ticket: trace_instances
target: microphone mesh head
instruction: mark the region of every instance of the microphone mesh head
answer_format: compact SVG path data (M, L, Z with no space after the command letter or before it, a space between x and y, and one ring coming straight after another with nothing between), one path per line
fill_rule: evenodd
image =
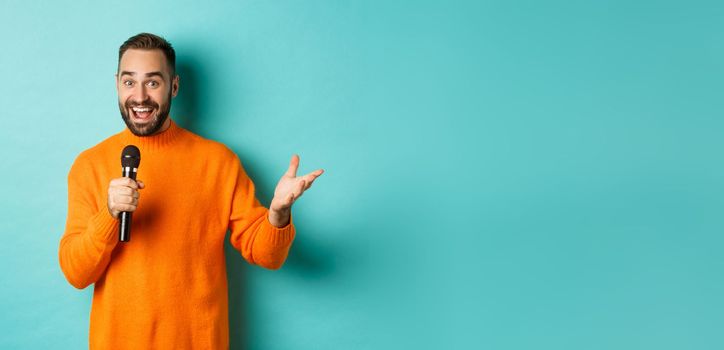
M123 149L121 157L121 161L122 167L138 168L140 161L140 151L136 146L132 145L128 145Z

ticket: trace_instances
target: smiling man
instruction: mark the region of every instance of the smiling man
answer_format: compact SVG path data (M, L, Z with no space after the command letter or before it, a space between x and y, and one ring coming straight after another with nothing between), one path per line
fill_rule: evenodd
M228 349L228 293L224 252L224 236L230 230L230 242L248 262L269 269L278 269L283 265L295 236L291 215L291 206L322 173L322 169L297 177L299 157L293 156L287 171L278 182L269 209L263 207L255 197L255 189L236 155L222 144L201 137L177 125L169 116L171 101L179 91L179 77L176 73L174 48L165 40L153 34L141 33L128 39L120 48L116 81L119 109L127 128L84 151L77 157L68 175L68 216L59 249L60 266L68 281L80 290L94 283L89 343L91 349ZM127 145L135 145L140 149L142 161L138 171L138 181L120 177L120 152ZM121 212L133 212L133 236L130 242L118 243L118 219Z
M127 49L121 53L119 61L119 71L116 76L118 85L119 105L122 117L130 131L134 134L140 136L146 136L155 134L162 130L166 130L170 124L169 114L172 98L178 94L179 78L175 73L175 69L170 67L165 58L165 53L160 50ZM125 67L136 67L144 70L144 74L135 71L121 70L121 64ZM160 70L154 70L154 64L158 65L161 62ZM136 85L146 83L147 89ZM168 50L170 56L174 51Z

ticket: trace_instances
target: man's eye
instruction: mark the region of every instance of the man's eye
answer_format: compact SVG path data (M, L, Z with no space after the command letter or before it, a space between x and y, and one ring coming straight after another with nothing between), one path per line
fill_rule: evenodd
M155 81L151 81L147 84L151 87L155 87L159 86L159 83Z
M126 81L125 81L122 83L126 86L132 86L133 84L133 82L128 80Z

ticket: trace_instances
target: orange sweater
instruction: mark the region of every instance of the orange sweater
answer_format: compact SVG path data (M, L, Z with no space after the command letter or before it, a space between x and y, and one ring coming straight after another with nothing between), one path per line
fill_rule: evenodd
M230 239L232 244L248 262L270 269L278 269L283 265L295 235L293 223L283 228L274 228L267 219L268 210L255 199L254 186L242 167L236 155L222 144L202 138L172 123L170 128L160 134L148 137L136 137L128 129L81 153L74 162L68 177L68 212L66 230L60 242L59 255L61 269L70 283L80 290L95 282L90 321L90 349L228 349L228 293L224 249L224 240L227 230L231 230ZM109 214L107 207L107 191L110 180L121 176L120 152L128 144L135 144L142 153L137 178L147 185L140 192L139 206L133 215L131 241L127 243L118 243L118 221Z

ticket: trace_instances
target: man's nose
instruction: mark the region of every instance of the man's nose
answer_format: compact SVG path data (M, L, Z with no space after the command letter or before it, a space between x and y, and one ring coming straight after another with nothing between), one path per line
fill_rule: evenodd
M145 102L147 100L148 96L145 85L140 85L137 89L135 94L134 94L136 98L136 102L139 103Z

